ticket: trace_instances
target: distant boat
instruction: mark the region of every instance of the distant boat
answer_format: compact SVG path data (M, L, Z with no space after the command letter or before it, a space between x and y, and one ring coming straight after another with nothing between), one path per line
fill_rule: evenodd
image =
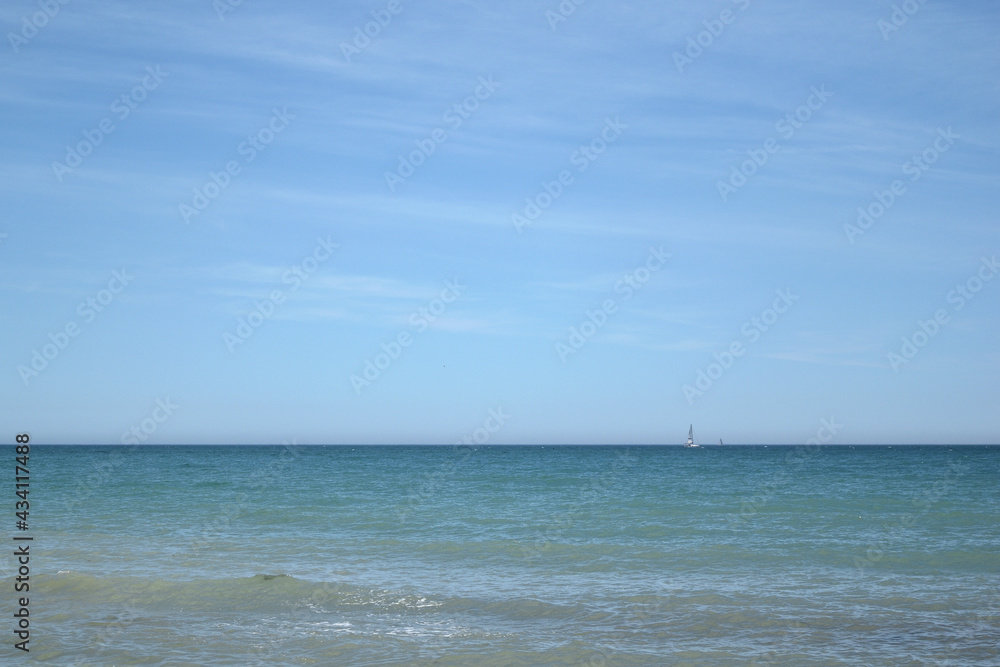
M693 435L693 423L689 428L689 433L686 441L683 447L701 447L694 442Z
M719 444L721 447L723 444L723 442L721 438L720 437Z

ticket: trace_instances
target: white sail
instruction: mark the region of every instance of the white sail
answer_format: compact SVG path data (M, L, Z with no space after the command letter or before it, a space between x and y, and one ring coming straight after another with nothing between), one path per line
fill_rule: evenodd
M684 447L699 447L699 445L695 444L693 436L693 423L689 428L689 433L686 441Z

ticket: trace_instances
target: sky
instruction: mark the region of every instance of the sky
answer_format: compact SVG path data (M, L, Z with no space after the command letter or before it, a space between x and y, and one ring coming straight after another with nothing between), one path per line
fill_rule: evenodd
M1000 266L1000 131L1000 5L988 1L726 0L679 2L380 0L359 2L10 0L0 8L5 43L0 46L0 295L0 433L42 444L424 444L681 444L691 423L701 443L976 444L1000 441Z

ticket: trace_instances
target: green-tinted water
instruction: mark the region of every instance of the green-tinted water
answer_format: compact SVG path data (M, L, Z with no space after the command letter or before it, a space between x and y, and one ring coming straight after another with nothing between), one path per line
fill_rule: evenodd
M32 447L32 659L55 664L365 664L506 665L949 664L996 665L1000 657L1000 447L721 447L687 450L677 447L274 447Z

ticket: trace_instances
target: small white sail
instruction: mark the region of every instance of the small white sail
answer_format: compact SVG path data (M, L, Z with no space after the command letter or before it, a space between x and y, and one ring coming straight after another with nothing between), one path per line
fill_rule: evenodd
M693 423L689 428L689 433L686 441L684 445L686 447L699 447L699 445L694 442L693 433Z

